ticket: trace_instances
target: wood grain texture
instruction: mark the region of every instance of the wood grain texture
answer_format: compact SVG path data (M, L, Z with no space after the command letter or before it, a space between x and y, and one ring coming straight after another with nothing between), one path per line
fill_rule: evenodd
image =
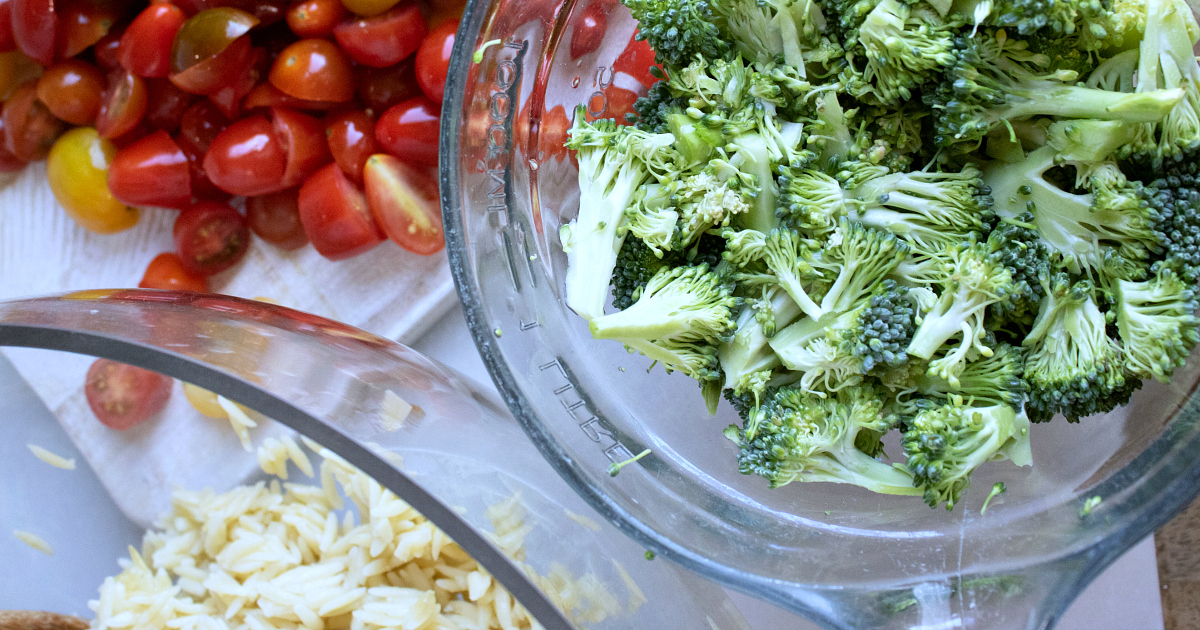
M228 423L206 419L188 405L177 384L167 409L156 419L122 433L100 426L88 409L81 388L90 358L33 350L4 349L16 368L59 420L123 512L140 525L148 525L167 509L171 487L197 489L210 486L219 490L239 483L258 472L254 458L245 456ZM285 306L331 318L401 342L415 340L456 301L445 253L427 257L410 254L389 241L356 258L338 262L325 261L311 246L287 253L256 238L243 262L211 279L213 291L248 298L263 296ZM157 254L174 249L171 230L177 211L144 208L137 227L115 235L98 235L80 228L58 205L46 183L44 162L27 166L0 194L0 299L88 289L136 287L149 261ZM256 442L285 428L266 424L251 432Z
M83 630L89 627L89 622L78 617L56 613L40 611L16 610L0 610L0 630Z

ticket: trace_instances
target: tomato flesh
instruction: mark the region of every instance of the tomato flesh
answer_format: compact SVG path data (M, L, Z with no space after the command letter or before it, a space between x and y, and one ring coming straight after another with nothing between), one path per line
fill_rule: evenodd
M435 103L442 103L450 59L454 44L456 31L458 25L456 21L449 21L433 29L423 40L416 54L415 66L418 83L426 96Z
M249 196L271 192L287 187L281 185L287 165L287 152L277 138L273 125L264 115L254 115L233 123L214 139L203 160L203 167L209 178L218 188L235 195Z
M96 128L101 136L107 138L117 138L132 130L142 121L148 106L147 92L144 79L125 70L120 70L110 74L108 82L96 120Z
M375 154L368 159L364 169L364 184L368 205L372 215L390 239L408 251L422 255L431 255L444 248L444 240L437 182L426 172L406 164L393 156L385 154Z
M313 101L344 102L354 98L354 84L351 64L345 54L333 43L322 39L305 39L292 44L282 51L270 70L269 82L291 97Z
M315 171L332 160L327 143L323 141L324 125L317 118L286 108L277 107L271 109L272 120L278 140L286 152L285 170L276 190L296 186Z
M242 103L243 110L250 110L259 108L282 107L293 109L309 111L326 111L340 106L340 103L328 101L313 101L296 98L286 94L267 81L255 87L245 98Z
M92 125L100 108L100 98L105 86L105 79L98 69L86 62L74 59L67 59L52 66L39 78L36 91L38 99L42 101L54 116L68 123L76 125Z
M115 197L126 204L140 206L154 206L181 209L187 207L192 200L191 179L187 156L178 145L165 131L159 130L144 137L117 152L108 173L108 188Z
M143 288L184 291L207 293L209 290L207 278L201 275L191 273L184 268L181 259L176 253L161 253L150 262L138 287Z
M3 104L2 114L4 118L6 148L19 159L27 162L46 158L55 141L64 130L65 126L36 98L36 81L31 80L19 87Z
M170 397L173 382L170 378L157 373L106 359L98 359L92 364L87 373L85 383L85 395L90 408L102 424L116 430L126 430L146 421L163 410Z
M429 166L436 166L438 162L438 148L440 121L440 107L424 96L420 96L393 106L381 115L375 130L376 139L380 147L387 152L413 164Z
M319 254L331 260L341 260L361 254L373 248L385 239L385 235L370 214L364 193L342 173L336 164L331 163L318 171L300 187L298 202L299 216L305 232Z
M183 268L193 274L208 276L225 271L243 258L249 245L250 234L246 218L228 205L214 202L199 202L180 214L173 229L176 248Z
M184 114L195 100L195 96L182 90L167 80L163 79L150 79L146 81L148 106L144 119L154 128L173 133L179 128Z
M360 18L343 21L333 29L333 34L339 45L354 62L373 67L387 67L397 63L415 52L426 34L427 27L418 5L411 1L407 1L380 15L369 18Z

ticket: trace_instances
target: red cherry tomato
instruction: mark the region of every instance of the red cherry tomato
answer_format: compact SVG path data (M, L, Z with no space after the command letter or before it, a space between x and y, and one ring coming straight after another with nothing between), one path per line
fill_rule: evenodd
M93 53L97 66L104 72L109 73L123 68L119 59L120 41L123 31L118 30L107 33L96 42L93 49Z
M425 94L429 99L438 104L442 103L448 69L458 23L453 21L444 23L431 31L423 40L416 54L416 74L418 82Z
M346 54L357 63L374 67L386 67L397 63L415 52L427 31L426 23L416 2L406 1L382 14L368 18L353 18L342 22L333 29L333 35Z
M285 107L293 109L309 111L326 111L340 106L340 103L325 101L313 101L295 98L284 93L267 81L256 86L245 98L242 103L243 109L248 111L253 109L275 107Z
M101 72L89 63L75 59L68 59L51 66L39 79L37 85L37 96L55 117L75 125L92 125L99 110L101 97L105 84L105 79Z
M115 21L119 20L122 7L120 3L96 2L89 0L68 0L57 4L55 10L58 16L57 51L59 57L65 59L74 57L100 41L110 30ZM105 68L106 72L116 68Z
M12 0L0 0L0 52L8 52L18 49L13 34Z
M203 167L204 153L188 143L181 133L174 138L177 144L187 157L190 176L190 182L193 198L199 200L226 201L230 198L230 194L217 188L209 179Z
M280 186L287 166L287 152L277 137L273 125L264 115L254 115L233 123L214 139L203 160L203 167L208 177L218 188L235 195L251 196L276 191L288 186Z
M331 260L340 260L355 256L371 249L384 240L385 236L370 214L364 193L334 164L329 164L317 172L300 187L298 202L299 214L305 232L317 251L323 256Z
M0 172L15 172L19 171L25 167L27 162L16 157L8 148L7 132L4 123L4 117L0 114Z
M325 136L325 128L321 121L311 116L292 110L276 107L271 110L272 121L278 140L286 154L286 163L284 173L275 190L296 186L318 169L332 160Z
M228 205L214 202L201 202L184 211L177 217L173 232L177 252L186 271L203 276L210 276L230 268L242 259L249 245L250 234L246 218Z
M332 114L326 118L326 134L329 150L334 160L345 174L356 182L362 182L364 165L369 157L378 152L378 146L375 140L375 122L367 112L362 110L349 110Z
M266 75L270 66L269 56L265 48L252 48L239 74L227 84L208 95L210 101L217 105L225 115L231 119L240 117L242 100Z
M145 78L165 78L170 74L172 46L178 33L186 20L184 13L178 8L166 2L156 2L149 5L128 25L121 39L118 55L121 64L132 73Z
M607 17L608 3L600 0L595 0L584 9L578 19L573 20L569 47L570 57L574 60L598 50L605 34L607 29Z
M96 121L96 127L101 137L116 138L133 129L143 118L147 109L147 92L144 80L126 70L120 70L109 75L108 83Z
M300 0L290 7L286 15L287 24L296 35L302 38L329 36L335 26L347 17L347 12L341 0Z
M54 0L12 0L12 25L14 40L20 50L28 56L44 66L53 65L56 51L56 35L58 28L58 20L54 10Z
M156 128L170 132L176 131L179 127L184 114L195 100L195 96L182 90L165 79L148 79L146 83L147 91L148 109L145 116L146 121Z
M436 166L438 162L439 121L440 107L422 96L401 103L387 110L380 118L375 129L376 141L385 151L413 164L428 166Z
M363 105L377 114L401 102L422 94L420 87L416 80L415 67L415 60L410 57L393 66L378 68L362 65L355 67L356 92Z
M98 359L92 364L87 373L85 384L85 395L90 408L102 424L116 430L125 430L142 423L161 411L166 405L172 390L172 379L157 373L106 359Z
M3 104L2 114L4 119L6 147L16 158L27 162L46 158L54 142L65 129L65 125L51 114L44 104L36 99L36 80L31 80L19 86Z
M207 100L200 100L193 104L186 110L181 118L179 132L181 145L189 145L202 154L207 152L209 147L215 138L229 126L230 122L216 106Z
M376 154L369 158L364 168L364 186L369 209L377 222L392 241L409 251L423 255L430 255L443 249L444 241L437 181L426 172L405 164L393 156L385 154Z
M144 137L118 151L108 171L108 188L115 198L125 204L135 206L154 206L181 209L189 206L192 198L191 179L187 156L173 139L164 131L159 130Z
M198 94L208 94L234 82L244 71L247 57L252 46L246 34L259 23L258 19L246 12L228 6L203 10L187 20L176 35L171 52L171 81L184 90Z
M183 266L180 257L174 253L161 253L150 262L138 287L144 288L198 292L203 293L209 292L207 277L188 272Z
M324 39L305 39L294 43L284 49L271 67L269 78L271 84L290 96L306 100L343 102L354 98L354 85L350 61L336 45Z
M650 68L656 65L654 51L646 41L636 39L636 34L631 39L624 51L620 54L613 64L614 71L627 74L647 88L658 80L650 72Z
M282 249L294 250L308 243L308 238L300 221L298 203L299 188L291 188L280 191L252 197L246 201L247 219L251 230L262 239Z

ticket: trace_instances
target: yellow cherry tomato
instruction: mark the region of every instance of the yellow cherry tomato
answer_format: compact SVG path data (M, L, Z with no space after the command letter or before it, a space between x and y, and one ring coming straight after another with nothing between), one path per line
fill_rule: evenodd
M107 174L117 150L111 141L100 137L93 127L77 127L63 134L52 147L47 160L47 176L51 189L59 203L74 220L87 229L102 234L119 232L134 226L139 219L139 211L116 200L107 188Z

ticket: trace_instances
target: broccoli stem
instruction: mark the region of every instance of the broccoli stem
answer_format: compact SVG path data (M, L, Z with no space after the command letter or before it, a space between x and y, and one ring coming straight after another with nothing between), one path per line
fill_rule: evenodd
M914 333L912 340L907 350L908 354L928 360L955 334L962 333L962 349L976 343L974 328L967 320L974 318L978 318L987 305L978 301L970 290L960 289L952 294L945 293L931 312L925 314L923 320Z
M806 470L803 476L803 481L822 481L838 483L852 483L877 493L894 495L915 496L923 494L923 489L915 486L911 476L898 467L881 462L851 447L842 450L835 456L831 455L818 460L814 468Z
M1133 94L1127 94L1083 87L1065 85L1046 89L1022 90L1011 93L1007 105L1003 109L1004 118L1026 118L1034 116L1056 116L1066 118L1117 120L1133 123L1157 122L1163 119L1183 97L1183 90L1178 88Z

